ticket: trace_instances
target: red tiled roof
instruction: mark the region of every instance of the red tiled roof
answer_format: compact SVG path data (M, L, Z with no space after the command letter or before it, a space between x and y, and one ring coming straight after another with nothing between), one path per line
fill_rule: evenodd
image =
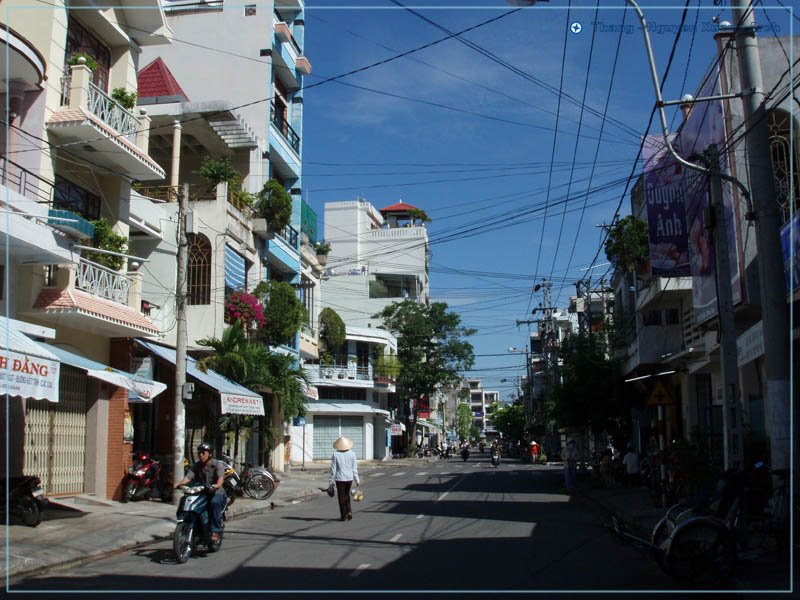
M86 314L107 321L121 324L138 329L147 333L156 334L160 331L149 319L131 307L98 297L84 291L75 289L69 289L43 288L32 308L52 312L74 312Z
M184 102L189 102L188 97L160 56L138 71L137 80L137 95L142 98L181 96Z
M406 203L401 201L395 204L386 207L379 210L381 213L390 212L400 212L414 210L418 208Z

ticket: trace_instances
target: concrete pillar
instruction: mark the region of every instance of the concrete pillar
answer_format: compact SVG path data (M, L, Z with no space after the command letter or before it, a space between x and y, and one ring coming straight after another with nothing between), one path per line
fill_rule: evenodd
M82 108L88 111L89 101L89 85L91 81L92 71L85 65L86 59L81 57L78 64L71 67L70 95L69 104L69 109Z
M138 129L136 140L137 145L146 155L149 151L149 137L150 133L151 119L147 114L146 108L139 108Z
M180 163L181 151L180 151L182 127L179 120L175 120L173 127L173 142L170 173L170 187L175 189L179 186L180 174Z

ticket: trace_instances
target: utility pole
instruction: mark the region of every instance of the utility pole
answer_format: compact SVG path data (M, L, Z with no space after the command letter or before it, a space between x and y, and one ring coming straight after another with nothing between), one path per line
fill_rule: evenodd
M188 257L188 242L186 232L186 216L188 212L189 185L185 183L178 196L178 237L176 299L176 352L174 394L173 480L174 484L178 483L184 476L183 458L185 450L185 416L184 391L186 380L187 335L186 316L187 269ZM179 501L178 494L173 494L173 504Z
M738 367L737 360L736 334L731 283L731 272L727 230L728 226L723 199L718 150L716 144L712 144L705 150L705 156L710 173L711 230L715 257L715 274L718 302L721 360L721 371L723 387L723 405L724 455L725 469L743 469L743 439Z
M752 6L747 0L732 0L733 21L736 25L735 36L742 91L748 93L743 99L748 164L755 217L755 225L758 254L758 269L766 374L766 390L772 467L776 469L789 469L789 422L789 364L790 342L788 313L780 236L780 227L770 154L769 136L758 44Z

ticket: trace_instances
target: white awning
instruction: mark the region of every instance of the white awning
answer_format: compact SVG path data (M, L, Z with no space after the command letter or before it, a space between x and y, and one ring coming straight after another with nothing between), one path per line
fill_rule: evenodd
M58 357L43 346L27 337L15 327L12 320L0 316L0 393L25 398L45 399L54 402L58 401L59 387L60 362Z
M384 410L361 403L349 402L311 402L306 404L307 413L329 413L368 414L375 414L390 415L389 411Z

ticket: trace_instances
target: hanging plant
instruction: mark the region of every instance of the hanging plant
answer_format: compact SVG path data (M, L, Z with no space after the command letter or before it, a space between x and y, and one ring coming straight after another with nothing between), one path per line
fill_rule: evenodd
M122 254L127 253L128 243L128 238L114 232L111 226L106 219L102 218L91 222L94 226L94 236L91 244L96 248L116 252ZM84 257L91 261L99 264L114 270L120 270L126 262L124 257L88 251L83 251Z

